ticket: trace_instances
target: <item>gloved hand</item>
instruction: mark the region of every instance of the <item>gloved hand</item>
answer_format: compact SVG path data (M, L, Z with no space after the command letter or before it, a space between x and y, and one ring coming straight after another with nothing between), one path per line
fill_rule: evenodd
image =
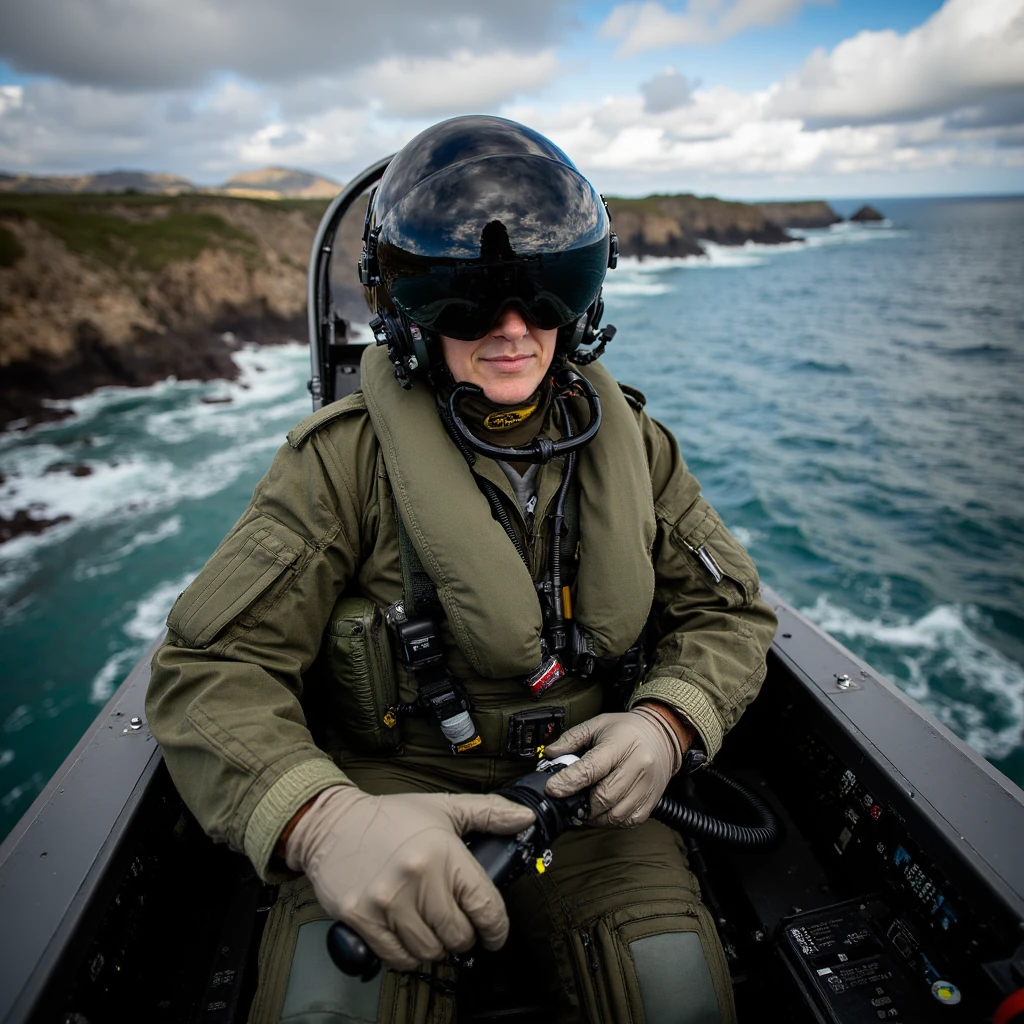
M284 851L288 867L306 873L323 908L356 930L387 966L413 970L421 960L440 960L449 952L466 951L478 938L487 949L501 948L510 927L502 897L459 837L468 830L512 835L534 823L533 811L495 795L407 794L372 796L353 786L336 786L323 791L289 834Z
M552 776L546 785L545 792L552 797L564 797L590 787L591 812L587 824L632 827L645 821L660 799L671 777L681 766L684 751L678 738L666 719L657 712L641 705L628 712L603 714L571 728L544 749L545 759L586 750L579 760Z

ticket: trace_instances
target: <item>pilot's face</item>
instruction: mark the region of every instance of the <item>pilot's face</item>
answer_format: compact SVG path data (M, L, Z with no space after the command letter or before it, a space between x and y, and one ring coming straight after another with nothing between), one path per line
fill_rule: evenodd
M490 330L483 338L473 341L462 341L441 335L442 351L446 362L456 381L473 383L481 387L488 399L499 404L514 404L524 401L536 390L544 378L553 359L557 337L557 329L541 330L530 324L516 307L510 305L499 316Z

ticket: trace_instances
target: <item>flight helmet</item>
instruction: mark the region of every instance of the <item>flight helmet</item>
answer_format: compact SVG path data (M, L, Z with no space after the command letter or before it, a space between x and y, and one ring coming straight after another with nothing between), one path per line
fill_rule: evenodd
M387 344L399 381L408 387L411 375L429 374L442 364L438 335L472 341L484 336L507 305L513 304L541 330L559 328L557 354L570 358L597 337L603 308L601 290L606 271L617 262L617 243L604 200L558 147L540 134L516 122L492 116L473 115L449 119L422 132L393 157L368 204L359 272L376 316L371 324L378 342Z

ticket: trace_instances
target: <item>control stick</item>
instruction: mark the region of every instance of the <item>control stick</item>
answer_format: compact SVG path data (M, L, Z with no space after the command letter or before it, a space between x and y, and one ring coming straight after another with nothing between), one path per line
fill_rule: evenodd
M550 846L556 838L572 827L582 824L588 812L587 793L583 792L561 799L553 799L543 792L549 777L579 759L576 755L568 754L550 761L541 759L536 769L508 787L497 791L498 795L528 807L535 812L536 821L514 837L475 833L467 838L467 846L496 888L504 888L527 870L544 871L552 859ZM329 953L336 966L346 974L369 981L381 970L380 960L356 932L341 922L335 922L328 931L327 944Z

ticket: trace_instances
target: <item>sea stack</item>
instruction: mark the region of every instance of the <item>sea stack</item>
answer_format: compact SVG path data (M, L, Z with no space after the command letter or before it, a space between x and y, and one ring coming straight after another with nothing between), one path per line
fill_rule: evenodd
M865 223L882 221L886 218L879 211L870 205L866 204L858 209L849 219L853 222Z

